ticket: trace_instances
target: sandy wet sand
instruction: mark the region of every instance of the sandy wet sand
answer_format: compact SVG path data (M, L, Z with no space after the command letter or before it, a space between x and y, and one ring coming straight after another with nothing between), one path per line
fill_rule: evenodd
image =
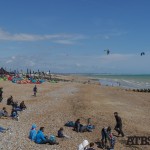
M49 83L47 82L40 85L37 85L38 89L37 97L33 97L33 92L32 91L34 84L27 84L23 85L17 84L13 84L7 81L5 82L0 82L0 86L3 86L4 90L4 94L3 95L4 99L2 103L0 103L0 108L6 106L10 113L10 107L6 105L6 99L11 95L19 102L24 101L27 106L27 110L20 113L20 118L18 122L10 119L0 119L0 125L6 127L11 127L11 131L4 133L0 133L0 146L5 150L9 149L12 150L26 150L30 149L39 150L76 150L78 145L86 138L89 142L100 140L100 132L103 126L107 126L110 125L113 129L115 125L115 120L113 114L116 110L121 115L123 122L123 129L126 135L135 135L146 136L150 135L150 130L149 126L150 120L149 116L150 112L150 104L149 93L139 93L127 91L118 88L108 87L104 87L97 84L83 84L83 82L69 82ZM67 121L74 121L78 118L81 118L81 123L86 124L87 118L92 117L92 122L97 128L91 133L78 133L74 132L71 128L64 127L64 132L73 138L66 140L57 139L60 144L52 146L50 145L38 145L32 142L28 138L28 134L31 127L32 123L36 123L38 128L44 125L45 129L45 134L49 135L52 134L56 135L59 128L64 126ZM126 147L125 143L127 138L118 137L115 150L119 150L122 148L123 150L134 149L130 147ZM139 146L135 149L142 149L146 150L150 149L150 147ZM96 149L101 149L96 146L95 146Z

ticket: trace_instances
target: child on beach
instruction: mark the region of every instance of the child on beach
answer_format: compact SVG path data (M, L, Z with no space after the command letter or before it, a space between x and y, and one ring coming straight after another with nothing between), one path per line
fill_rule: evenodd
M61 127L58 131L58 137L61 138L68 138L69 140L70 137L64 134L63 131L64 129Z
M101 132L101 137L102 135L101 143L102 141L101 147L104 148L104 147L107 148L107 144L106 146L107 142L107 138L108 139L110 146L111 149L114 149L115 143L115 139L111 131L111 127L104 127Z

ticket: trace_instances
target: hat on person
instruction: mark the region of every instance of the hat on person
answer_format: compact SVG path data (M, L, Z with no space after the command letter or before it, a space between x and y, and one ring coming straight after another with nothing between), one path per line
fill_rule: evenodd
M83 147L86 148L89 144L90 143L86 140L85 139L82 143Z
M82 143L78 146L78 150L84 150L84 148L82 144Z
M32 124L32 129L36 128L37 127L36 124Z

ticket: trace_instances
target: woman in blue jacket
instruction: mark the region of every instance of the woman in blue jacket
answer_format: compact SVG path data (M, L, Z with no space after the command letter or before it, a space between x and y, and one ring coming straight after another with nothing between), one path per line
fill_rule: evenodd
M35 140L37 133L36 128L36 124L33 124L29 134L29 139L31 139L31 141L35 141Z
M36 137L35 142L38 144L44 144L48 143L52 145L55 144L60 144L55 141L52 141L47 138L48 137L44 135L44 127L40 127L40 129L37 134Z

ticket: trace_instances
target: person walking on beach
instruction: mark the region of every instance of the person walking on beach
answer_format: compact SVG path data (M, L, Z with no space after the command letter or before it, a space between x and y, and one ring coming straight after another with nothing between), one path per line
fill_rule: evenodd
M34 95L35 96L36 96L37 90L36 84L33 89Z
M0 87L0 102L1 102L3 98L2 93L3 95L3 87Z
M118 112L114 112L114 114L116 121L116 125L114 129L115 130L118 132L118 137L121 133L122 138L123 136L124 138L124 134L122 130L122 120L120 116L119 117Z

